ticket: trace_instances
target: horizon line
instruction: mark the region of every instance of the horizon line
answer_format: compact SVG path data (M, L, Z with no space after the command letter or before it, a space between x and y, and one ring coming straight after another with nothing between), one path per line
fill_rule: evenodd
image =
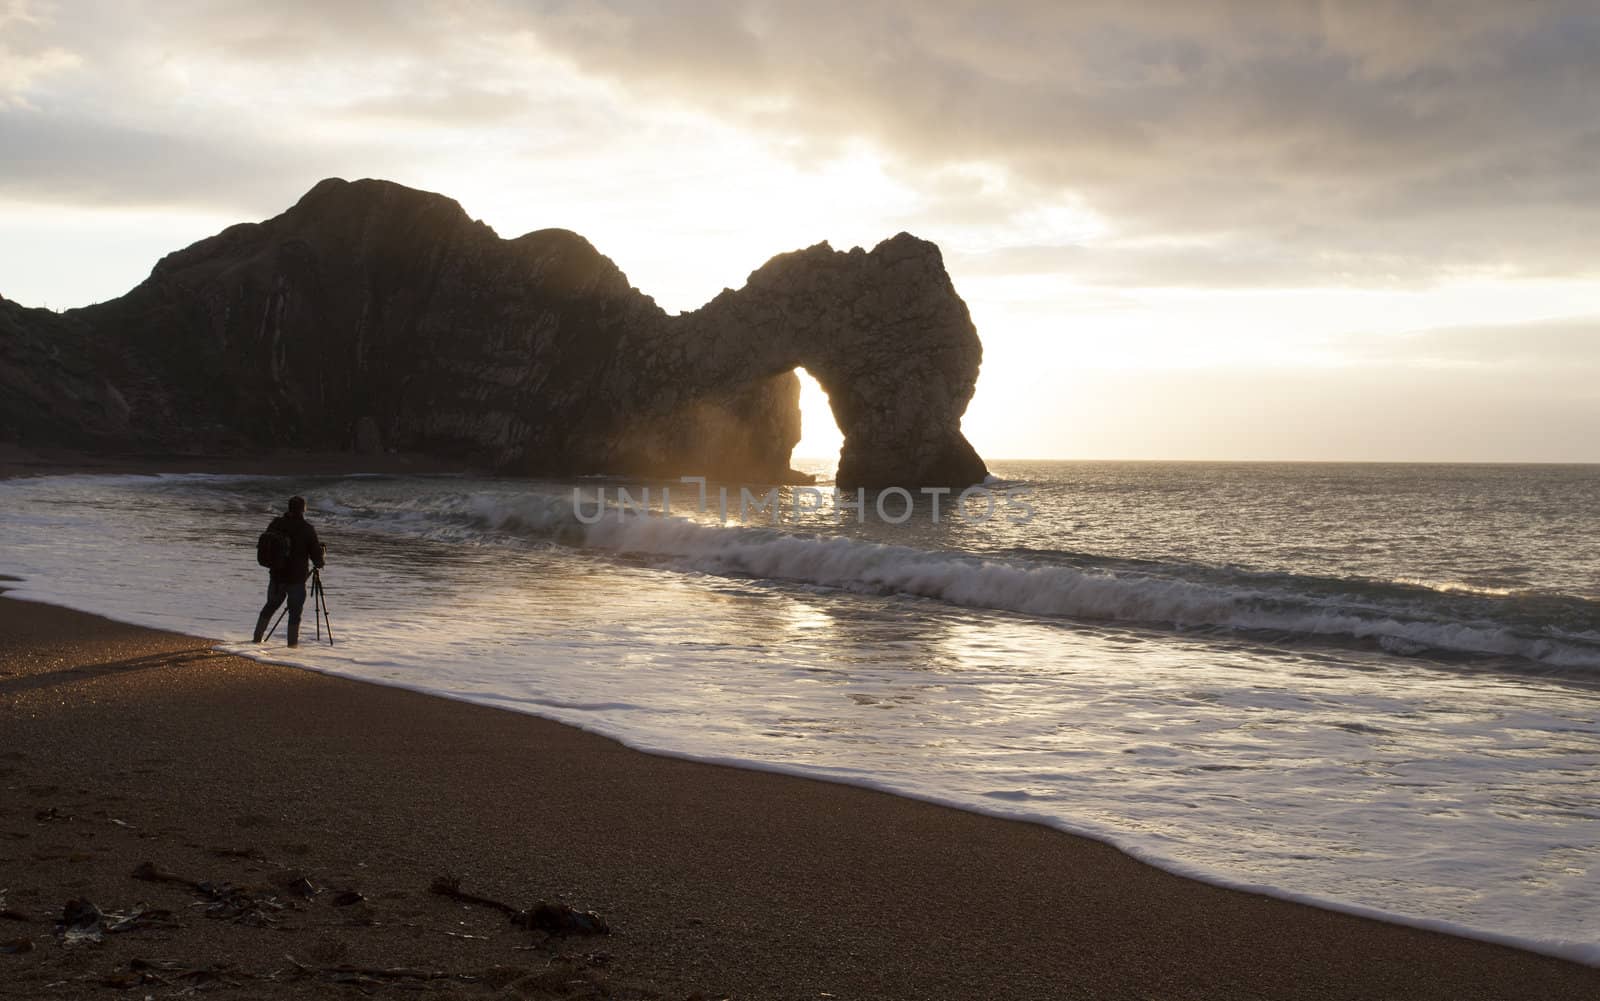
M1146 457L1124 458L1098 457L1012 457L984 455L985 463L1060 462L1148 463L1155 464L1225 464L1248 465L1285 464L1314 465L1427 465L1450 466L1600 466L1600 458L1583 460L1501 459L1342 459L1238 458L1157 458ZM791 456L790 461L823 462L837 462L837 457L809 456Z

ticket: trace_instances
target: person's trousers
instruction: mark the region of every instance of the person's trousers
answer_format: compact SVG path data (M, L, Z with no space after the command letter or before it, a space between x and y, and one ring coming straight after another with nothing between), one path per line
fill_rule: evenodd
M273 574L269 580L267 600L259 615L254 634L254 641L260 643L270 624L271 617L287 598L288 606L288 646L297 646L300 622L306 597L305 580L296 581Z

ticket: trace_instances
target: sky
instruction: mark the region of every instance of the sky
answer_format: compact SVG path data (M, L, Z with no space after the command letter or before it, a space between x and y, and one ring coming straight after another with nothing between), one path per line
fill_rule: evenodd
M1171 3L864 0L649 2L94 2L0 1L0 295L57 310L114 297L140 282L158 257L234 223L278 214L322 177L381 177L448 194L507 238L548 226L581 232L669 311L693 309L779 253L826 240L842 250L907 231L936 242L984 340L984 364L964 428L986 458L1268 459L1434 461L1600 461L1600 5L1587 2L1277 2L1198 0ZM834 454L839 436L814 383L806 388L800 457Z

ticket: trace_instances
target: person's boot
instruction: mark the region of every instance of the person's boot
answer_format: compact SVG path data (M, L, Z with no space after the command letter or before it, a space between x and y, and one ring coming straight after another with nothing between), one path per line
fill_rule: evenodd
M254 632L252 642L259 644L263 641L263 638L269 623L269 616L264 615L259 617Z
M298 638L299 634L299 622L289 624L288 631L288 642L287 644L290 648L299 646Z

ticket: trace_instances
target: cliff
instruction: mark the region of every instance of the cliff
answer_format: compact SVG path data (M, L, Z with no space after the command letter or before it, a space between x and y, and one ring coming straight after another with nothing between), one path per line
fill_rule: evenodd
M841 486L966 486L987 472L959 428L981 361L981 344L935 246L902 233L869 251L835 252L825 244L773 258L738 291L727 291L695 312L670 317L580 235L548 229L505 241L450 199L383 181L329 179L273 220L235 226L160 260L147 280L120 299L59 314L0 301L0 441L112 451L236 453L277 448L400 450L470 458L505 474L697 475L752 482L792 481L788 455L800 434L796 366L805 366L823 385L845 440L838 469Z

